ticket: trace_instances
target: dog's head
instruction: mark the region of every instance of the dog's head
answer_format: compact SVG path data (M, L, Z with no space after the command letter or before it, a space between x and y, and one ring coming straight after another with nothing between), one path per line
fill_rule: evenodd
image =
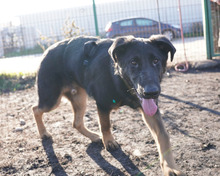
M131 36L117 38L113 43L109 49L109 52L114 62L115 66L115 73L121 76L122 79L131 87L128 87L134 89L137 95L141 102L143 108L146 114L150 116L154 115L157 111L157 107L155 101L158 97L161 91L160 84L162 78L162 74L165 72L167 59L168 59L168 54L170 51L171 60L172 62L174 54L176 50L169 40L165 37L160 35L156 35L147 39L135 38Z

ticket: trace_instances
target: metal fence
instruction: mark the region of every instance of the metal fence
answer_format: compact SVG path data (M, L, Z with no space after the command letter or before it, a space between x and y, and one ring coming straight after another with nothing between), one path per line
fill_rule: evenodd
M206 59L205 42L203 35L203 21L202 4L201 0L181 0L181 4L178 4L178 0L165 0L161 1L153 0L124 0L122 1L118 1L96 4L97 22L99 34L101 38L109 37L105 30L107 24L112 21L116 21L120 19L125 19L133 17L139 17L154 20L157 27L153 29L153 33L164 33L164 27L171 27L180 28L182 20L182 29L184 36L184 45L179 33L171 40L177 49L176 60L179 62L184 59L184 51L188 60L199 60ZM63 39L67 37L83 34L86 35L96 35L97 30L95 27L93 6L90 5L78 7L58 10L24 15L16 17L16 24L13 20L6 24L0 24L0 58L5 57L20 56L24 55L42 53L45 48L55 42ZM143 34L150 29L149 28L142 29L142 34ZM130 34L138 35L135 31L130 30ZM148 37L148 35L144 35L144 37ZM145 25L143 21L141 24ZM129 34L128 32L124 34Z

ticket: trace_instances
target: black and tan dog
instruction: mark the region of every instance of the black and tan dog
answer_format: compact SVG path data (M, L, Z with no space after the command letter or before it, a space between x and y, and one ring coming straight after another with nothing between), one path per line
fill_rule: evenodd
M111 133L110 116L111 110L119 107L125 105L135 109L140 109L143 115L143 118L151 132L156 142L159 152L162 170L165 176L184 175L183 173L177 170L173 159L169 137L163 125L157 105L157 99L160 93L160 83L165 70L169 51L172 59L176 50L168 39L162 36L153 36L148 39L135 38L131 36L117 38L116 40L107 39L103 40L92 37L79 37L57 43L49 48L43 55L44 58L40 66L37 79L39 102L37 106L33 107L33 111L41 138L52 136L46 131L42 118L43 113L56 109L63 95L71 102L73 108L74 114L73 126L81 133L95 142L100 140L100 135L89 130L85 127L83 119L86 108L87 96L88 95L94 98L96 102L98 110L100 127L102 134L102 140L106 149L115 149L119 147Z

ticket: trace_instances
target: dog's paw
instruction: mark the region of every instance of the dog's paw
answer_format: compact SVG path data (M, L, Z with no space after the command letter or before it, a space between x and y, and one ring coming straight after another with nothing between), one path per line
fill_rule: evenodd
M165 171L164 176L187 176L185 174L180 171L176 170L177 169L166 168Z
M95 143L99 143L103 141L102 140L101 136L97 134L92 134L94 135L90 136L91 141Z
M120 146L119 145L115 140L111 133L112 132L107 132L109 133L103 133L103 137L102 138L104 146L107 151L112 151L118 149Z
M105 145L105 149L108 151L113 151L118 149L119 147L120 149L120 145L114 140L110 141L108 141L103 145Z

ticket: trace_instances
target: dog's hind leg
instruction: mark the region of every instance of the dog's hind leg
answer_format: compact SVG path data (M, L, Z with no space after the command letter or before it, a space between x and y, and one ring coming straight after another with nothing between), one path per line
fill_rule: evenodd
M33 112L38 129L40 137L43 138L50 138L51 136L49 132L48 133L43 122L43 114L46 112L48 112L56 108L60 103L61 97L62 97L61 92L61 87L57 86L54 84L50 82L51 83L44 87L38 86L38 88L39 102L37 106L32 107Z
M43 139L44 138L51 138L51 137L50 133L48 133L43 122L43 113L46 111L37 107L39 106L35 106L32 108L34 115L37 125L40 137Z
M86 108L87 100L87 95L86 91L82 88L79 87L75 90L77 91L71 91L64 94L68 99L71 102L74 113L73 127L77 129L79 132L90 139L94 142L98 142L101 140L100 135L87 129L84 125L84 116Z
M119 145L115 140L113 136L111 131L110 116L110 112L108 112L102 111L99 107L98 109L99 119L100 127L102 134L102 138L104 145L107 151L108 150L114 150L120 147L119 146Z
M184 174L177 169L175 165L174 158L173 158L171 146L169 136L166 131L163 124L161 117L159 112L157 113L152 117L148 116L143 112L142 111L143 118L147 125L157 145L158 150L159 152L161 167L165 176L175 175L176 176L184 176Z
M60 103L61 98L61 94L60 96L56 96L58 97L54 99L54 98L53 96L54 101L53 99L54 104L52 105L43 105L43 107L41 103L38 104L40 105L34 106L33 105L32 110L34 114L35 120L37 124L38 129L40 137L43 139L44 138L51 138L51 136L49 132L47 131L43 122L43 114L46 112L52 111L53 109L57 108L57 107Z

